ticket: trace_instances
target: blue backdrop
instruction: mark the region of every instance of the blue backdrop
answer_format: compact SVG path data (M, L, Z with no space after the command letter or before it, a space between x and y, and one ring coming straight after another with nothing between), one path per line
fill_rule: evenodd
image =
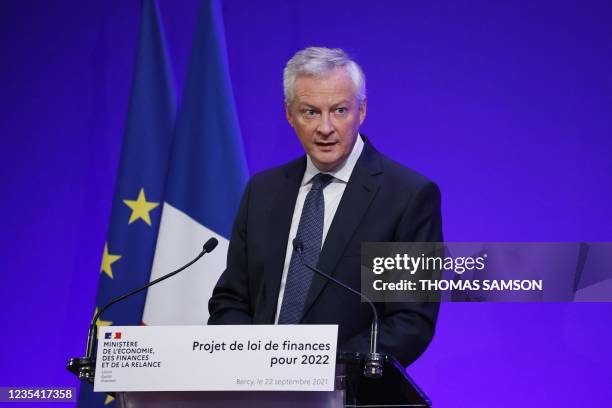
M310 45L342 46L362 64L368 80L368 114L363 129L379 150L438 181L442 191L445 238L452 241L612 241L612 188L612 124L610 111L612 104L612 4L608 1L467 1L457 2L369 1L331 2L322 0L253 2L224 0L223 7L231 75L250 174L288 160L303 152L283 115L281 76L285 62L297 49ZM0 201L2 223L0 267L2 271L0 322L2 326L0 385L77 385L64 368L66 358L84 353L86 331L92 312L109 217L135 59L140 2L112 0L101 2L5 1L0 19L0 102L0 172L5 190ZM563 406L579 401L602 407L612 399L612 304L444 304L441 311L436 337L427 352L408 370L439 407L483 406ZM182 89L199 2L160 0L179 97Z

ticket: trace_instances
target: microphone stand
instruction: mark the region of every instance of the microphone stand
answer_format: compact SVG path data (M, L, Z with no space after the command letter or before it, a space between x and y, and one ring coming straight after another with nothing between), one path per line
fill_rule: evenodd
M101 308L95 315L90 325L88 333L86 353L85 357L75 358L71 358L68 362L67 369L75 374L81 381L85 381L93 384L95 375L95 358L94 353L95 343L97 336L97 322L103 312L113 305L145 289L171 277L182 271L195 263L206 254L215 249L218 243L218 239L210 238L204 245L202 251L192 260L180 268L129 292L112 300Z
M298 255L301 264L305 266L312 271L322 276L327 279L364 299L370 305L374 317L372 321L370 336L370 352L366 354L366 358L364 366L364 376L368 378L378 379L382 377L383 373L383 355L377 351L378 343L378 326L379 320L377 311L375 305L367 296L314 267L305 262L302 255L303 245L299 239L295 238L293 242L294 249Z

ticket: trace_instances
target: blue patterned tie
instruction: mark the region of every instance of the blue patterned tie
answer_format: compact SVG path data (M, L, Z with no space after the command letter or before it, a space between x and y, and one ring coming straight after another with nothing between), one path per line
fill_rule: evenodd
M327 174L319 173L313 178L311 190L307 194L298 227L296 238L300 240L303 246L302 257L305 263L315 268L318 262L321 249L325 208L323 190L332 180L333 176ZM297 324L302 316L306 298L314 273L301 263L298 255L293 251L291 257L278 324Z

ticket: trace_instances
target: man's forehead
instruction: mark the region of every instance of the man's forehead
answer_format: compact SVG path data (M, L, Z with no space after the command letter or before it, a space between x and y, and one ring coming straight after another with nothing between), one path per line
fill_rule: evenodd
M337 69L331 72L319 75L298 75L295 80L294 86L297 87L332 88L345 88L347 87L354 88L353 83L348 73L341 69Z
M306 103L318 101L318 102L339 103L349 101L356 99L356 93L354 85L348 75L343 71L335 71L329 75L318 76L306 75L298 76L294 84L294 98L295 102Z

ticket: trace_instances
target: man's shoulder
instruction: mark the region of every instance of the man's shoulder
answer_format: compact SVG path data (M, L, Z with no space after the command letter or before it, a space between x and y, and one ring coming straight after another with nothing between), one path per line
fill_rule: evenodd
M365 168L369 173L380 173L383 183L418 190L424 187L435 183L426 176L389 157L383 153L374 148L370 142L366 140L366 146L362 155L358 161L357 166ZM288 162L256 173L251 177L250 182L251 186L260 189L274 188L280 184L284 183L288 180L300 181L304 173L306 165L306 160L305 155Z
M391 207L398 208L403 212L407 209L429 212L433 211L439 213L441 198L441 194L440 189L436 183L424 175L398 162L379 152L376 152L380 165L381 172L378 176L380 188L378 196L379 200L385 203L385 211L392 214Z
M372 155L379 161L381 170L382 182L386 184L399 185L417 190L418 190L428 185L435 184L431 179L419 172L391 158L372 147Z
M300 180L304 172L306 160L304 156L298 158L281 165L276 166L256 173L251 176L250 181L251 185L258 187L273 186L283 182L290 178L299 178Z

